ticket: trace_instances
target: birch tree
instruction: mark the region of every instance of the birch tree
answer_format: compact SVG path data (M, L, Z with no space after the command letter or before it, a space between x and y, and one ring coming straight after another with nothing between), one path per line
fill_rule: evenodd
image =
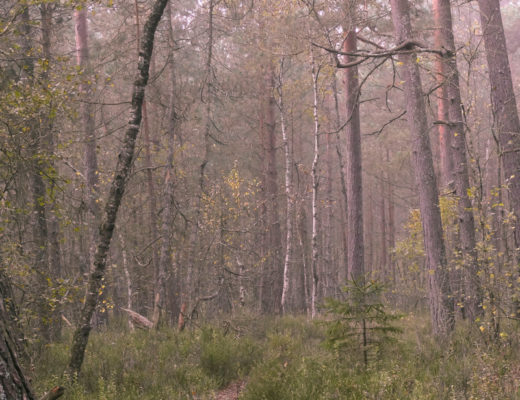
M73 336L68 372L72 379L76 379L80 371L91 328L91 319L96 308L106 267L107 258L119 208L124 192L130 169L133 159L136 139L142 118L142 107L145 91L149 76L150 61L153 49L155 32L159 23L168 0L156 0L153 5L152 10L144 26L138 63L138 71L133 86L132 100L130 114L130 119L125 134L122 149L118 157L118 161L99 230L99 236L94 261L94 267L89 276L88 287L78 324Z
M314 121L313 144L313 159L311 171L312 187L312 212L311 261L311 274L312 278L311 301L311 317L315 318L317 311L317 302L319 277L318 272L319 251L318 234L319 219L318 210L319 169L318 171L320 143L320 127L318 109L318 81L320 69L316 65L313 51L311 49L311 70L313 93L313 117Z
M286 243L284 267L283 278L283 286L281 300L282 313L287 313L287 300L289 291L290 277L291 272L290 270L293 259L293 239L294 233L293 225L294 203L294 192L292 178L293 161L292 158L292 151L288 135L285 119L285 112L283 92L283 72L284 65L283 58L280 67L278 82L278 106L280 113L281 128L285 162L285 183L286 205Z

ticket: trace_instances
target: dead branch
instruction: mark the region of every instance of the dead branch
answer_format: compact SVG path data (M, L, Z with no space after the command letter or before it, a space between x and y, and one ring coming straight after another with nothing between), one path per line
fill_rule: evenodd
M63 395L65 391L64 387L58 386L56 386L43 396L40 400L53 400L57 399Z
M362 51L352 52L348 52L337 50L323 46L313 42L312 45L333 54L346 56L364 58L362 59L374 58L387 57L395 55L417 53L433 53L445 58L454 56L454 54L446 49L433 49L429 48L424 44L415 40L407 40L399 45L387 50L385 49L373 52ZM355 66L364 61L357 60L353 62ZM341 68L348 68L349 63Z

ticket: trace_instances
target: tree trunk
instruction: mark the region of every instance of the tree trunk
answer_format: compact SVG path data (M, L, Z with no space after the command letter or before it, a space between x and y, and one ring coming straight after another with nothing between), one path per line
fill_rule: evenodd
M343 259L344 265L339 268L338 276L342 285L349 278L348 257L348 216L347 218L348 210L348 203L347 188L345 174L345 163L343 153L341 149L340 126L341 128L337 84L336 76L334 76L332 84L334 100L336 133L336 152L338 157L340 178L342 200L344 201L340 204L341 216L342 214L341 222L342 226L341 230L343 245L343 252L344 256Z
M98 233L94 227L98 225L100 217L99 196L99 180L96 147L96 139L94 109L91 99L91 89L89 83L82 79L80 86L80 91L83 95L85 101L81 101L80 108L82 119L84 139L85 170L87 197L86 201L88 212L87 221L89 228L90 245L88 251L88 264L90 269L92 269ZM86 6L74 11L75 32L76 42L76 53L77 63L87 75L90 71L90 60L88 42L88 33L87 10Z
M386 196L386 189L387 175L386 171L382 171L381 176L383 178L383 182L381 182L380 190L380 194L381 226L381 255L380 265L381 267L380 276L385 282L388 278L388 270L387 272L388 265L387 260L388 260L387 237L387 226L386 203L387 201Z
M152 170L151 144L150 137L150 132L146 98L143 99L142 114L142 125L144 141L144 157L146 173L146 179L149 201L148 207L149 209L149 222L150 236L151 240L155 240L157 237L157 228L156 219L157 211L155 189ZM152 255L152 260L151 264L154 272L154 281L157 281L159 273L159 256L155 246L152 246L151 257ZM136 28L137 48L137 52L139 52L140 46L140 23L139 8L137 0L135 0L135 7ZM154 306L153 313L155 314L155 295L154 298Z
M6 287L5 282L1 282L0 287L0 398L12 400L31 400L35 399L18 361L16 338L11 334L10 325L11 320L6 303L12 303L12 300L2 291ZM2 281L4 277L2 272Z
M74 333L68 370L71 378L75 379L79 373L82 365L91 327L91 319L97 304L106 266L106 262L115 225L117 214L125 188L133 158L136 139L142 119L142 107L146 85L148 81L150 61L154 42L154 35L168 0L156 0L144 28L138 65L138 72L133 85L130 119L125 135L122 150L118 157L118 161L106 204L104 213L99 231L99 237L94 262L94 270L89 274L88 288L77 329Z
M48 198L45 203L47 220L48 252L49 259L48 261L49 271L52 275L52 279L55 280L61 277L62 269L61 264L61 248L59 240L60 234L58 216L57 218L58 211L56 205L56 188L55 181L51 179L47 188ZM43 70L40 78L44 85L48 85L51 64L52 6L49 4L41 4L40 6L42 41L42 53L47 65ZM53 129L53 120L50 116L50 112L45 111L45 114L40 116L41 135L43 144L48 155L47 165L50 170L57 176L56 167L53 158L55 150L55 141ZM50 332L53 340L61 337L61 307L59 302L54 309L51 323Z
M345 70L346 100L346 113L348 120L346 128L347 157L346 176L348 209L347 213L348 241L348 258L349 278L363 284L365 271L364 258L363 205L362 176L362 158L360 124L359 105L359 82L357 65ZM355 30L351 30L346 35L343 46L344 52L355 52L357 48L357 36ZM347 57L346 63L354 60Z
M435 59L435 74L438 87L436 92L437 102L437 116L438 124L437 126L439 138L440 174L440 183L442 189L447 189L453 179L452 173L454 172L451 146L452 136L450 131L449 122L448 88L446 82L449 73L447 64L442 56L437 55ZM441 1L448 3L448 12L449 10L449 0L434 0L433 5L433 9L435 25L434 38L434 47L441 50L447 41L445 29L447 28L446 24L449 22L451 31L451 11L449 15L449 20L446 20L448 17Z
M119 239L121 247L121 253L123 270L125 277L127 293L127 303L126 308L132 311L133 307L133 301L132 284L130 274L128 268L127 256L126 247L123 235L119 232ZM128 318L128 326L130 331L132 332L135 330L135 326L130 318Z
M319 71L316 67L314 58L314 54L311 54L313 93L313 97L314 134L313 141L314 145L313 150L313 159L311 172L312 182L312 215L311 264L312 285L311 296L311 318L315 318L317 311L317 295L319 279L318 272L319 253L318 242L318 200L319 178L318 163L319 161L320 129L318 113L318 83Z
M281 233L278 209L278 181L276 161L276 148L275 113L276 103L274 97L274 82L272 65L268 64L264 77L266 85L262 94L261 117L261 133L264 157L264 179L263 183L265 196L266 235L267 235L266 261L262 278L261 308L265 314L281 313L281 299L283 288L283 269L280 256L281 248Z
M163 205L161 229L161 237L162 239L159 259L155 282L155 291L153 313L152 321L155 327L158 327L163 317L163 313L165 294L166 289L165 284L167 272L172 263L171 250L171 240L173 228L174 202L174 179L175 175L174 164L175 138L175 134L177 127L177 116L175 110L176 88L175 67L173 50L171 50L169 63L170 69L170 78L171 90L168 108L168 150L167 163L164 182L163 199ZM173 29L171 17L168 20L170 39L170 49L175 48L175 41L173 35ZM171 5L168 14L171 14Z
M292 170L293 166L292 153L285 122L285 112L283 94L283 61L281 62L279 76L279 86L278 90L279 96L278 105L280 113L282 135L285 160L285 182L286 204L286 248L284 265L283 284L281 303L282 313L287 313L287 301L289 293L289 289L291 269L291 265L293 261L293 225L294 203L294 194L292 176Z
M444 336L450 333L454 327L453 303L451 297L441 217L440 213L438 191L434 172L426 110L420 75L415 54L405 54L400 56L403 63L403 77L405 81L405 94L409 126L412 137L413 166L415 171L416 181L419 191L419 202L424 238L424 245L427 258L427 270L429 278L429 293L432 324L434 334ZM392 14L397 41L401 43L412 38L412 32L409 14L408 0L391 0Z
M466 133L461 108L461 98L458 72L455 55L456 50L453 33L450 0L434 0L435 20L437 40L436 44L437 48L443 48L454 55L437 61L442 68L443 78L440 82L445 88L446 104L448 108L448 115L447 124L441 124L449 132L451 155L453 169L450 175L454 181L455 193L458 198L458 211L461 251L465 285L464 301L467 314L472 321L477 317L482 299L481 289L479 281L476 250L475 225L471 201L468 194L469 188L469 177L466 153Z
M501 15L499 0L478 0L487 60L491 87L491 100L495 126L498 133L498 138L500 146L500 154L503 161L504 172L510 193L511 205L516 218L515 227L515 247L520 249L520 123L509 62L506 42Z
M36 304L39 320L39 333L44 342L49 342L51 338L50 322L52 318L52 312L47 298L48 288L47 278L51 278L48 262L48 234L46 212L46 189L42 171L45 166L42 159L42 142L39 121L35 118L30 125L30 137L29 154L32 165L30 170L34 219L32 227L32 235L34 247L34 260L33 268L36 274L36 284L40 294L37 298ZM28 5L22 10L23 48L25 56L23 60L25 72L29 81L34 81L34 59L29 55L33 53L31 40L33 32Z
M389 250L388 259L388 264L392 278L392 282L395 286L396 282L396 266L393 259L392 253L395 246L395 206L394 206L392 181L390 175L391 174L387 174L387 183L386 181L387 189L388 217L388 235L389 239L388 246ZM388 171L390 168L390 156L389 151L390 150L386 149L386 166Z

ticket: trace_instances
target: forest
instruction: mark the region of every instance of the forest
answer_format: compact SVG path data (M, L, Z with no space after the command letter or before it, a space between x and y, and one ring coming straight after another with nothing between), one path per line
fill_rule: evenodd
M520 0L1 0L0 5L0 400L101 399L247 399L251 400L350 399L520 399L520 110L515 96L520 93Z

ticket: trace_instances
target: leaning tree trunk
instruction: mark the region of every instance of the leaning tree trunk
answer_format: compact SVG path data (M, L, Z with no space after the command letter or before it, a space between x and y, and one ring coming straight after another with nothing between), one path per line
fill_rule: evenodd
M434 172L426 110L420 75L415 54L401 54L401 59L404 65L403 69L408 120L412 138L413 163L419 192L419 201L424 239L424 245L427 257L427 269L429 280L429 290L430 308L433 331L436 335L445 336L453 330L454 326L453 303L451 297L441 217L440 212L438 191ZM397 40L401 44L412 39L412 32L409 14L408 0L391 0L392 14Z
M499 0L478 0L482 28L491 85L491 100L495 126L498 133L498 139L500 147L500 153L503 163L505 177L509 187L511 204L516 217L515 228L515 247L520 249L520 122L514 90L501 14Z
M107 258L116 221L117 214L124 192L133 159L136 139L142 119L142 107L146 85L148 81L150 61L153 49L155 32L168 0L156 0L144 28L139 55L138 72L133 85L132 101L129 124L126 130L122 149L118 157L118 161L108 197L99 231L99 236L96 253L94 259L94 268L89 276L87 292L77 328L74 333L68 370L71 378L75 379L80 372L91 328L91 319L97 306L100 290L105 272Z
M441 126L447 131L450 138L451 165L452 171L450 175L454 181L455 193L458 199L458 211L460 238L460 245L464 275L464 303L469 320L474 320L477 316L482 299L480 283L477 273L477 263L475 229L474 218L471 201L468 194L470 185L466 153L466 135L461 108L462 103L459 82L459 76L456 62L450 0L434 0L435 18L438 39L436 45L448 51L448 56L438 60L443 76L441 82L445 88L444 93L448 119L441 120Z

